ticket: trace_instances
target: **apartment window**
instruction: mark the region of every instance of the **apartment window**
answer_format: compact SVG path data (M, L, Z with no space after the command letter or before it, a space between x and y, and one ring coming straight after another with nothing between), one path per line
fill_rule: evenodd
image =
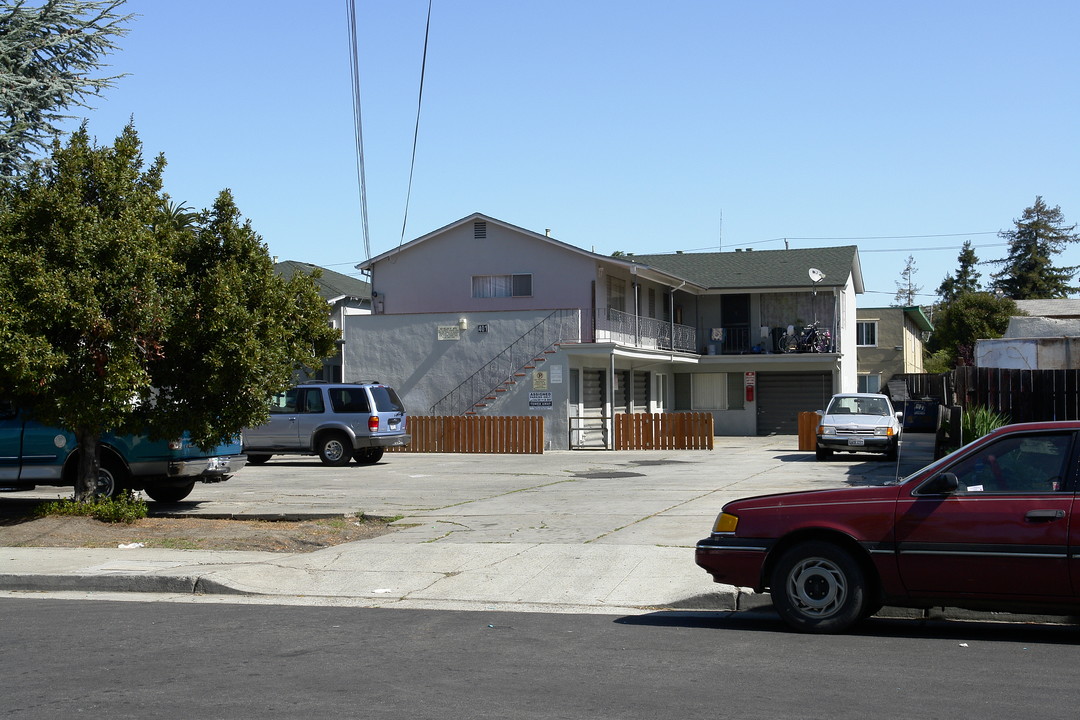
M694 410L726 410L728 405L728 386L726 373L697 373L692 376L692 406Z
M513 274L511 275L488 275L472 277L472 297L477 298L522 297L532 297L532 274Z
M654 288L648 288L648 317L652 318L656 318L656 292Z
M877 321L858 321L856 324L856 345L862 347L877 347Z
M609 308L620 311L625 312L626 308L626 294L625 281L621 278L616 278L608 276L607 281L607 303Z
M881 374L862 374L858 376L858 384L857 391L864 393L875 393L880 392L881 386Z

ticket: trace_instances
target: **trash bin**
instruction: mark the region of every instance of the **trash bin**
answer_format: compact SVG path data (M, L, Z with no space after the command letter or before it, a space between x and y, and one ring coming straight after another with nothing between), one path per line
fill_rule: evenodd
M817 428L820 423L821 417L817 412L811 411L799 412L798 419L798 442L800 451L812 451L816 450L816 432Z
M936 400L911 400L903 402L903 427L905 431L931 433L936 432L938 423L940 402Z

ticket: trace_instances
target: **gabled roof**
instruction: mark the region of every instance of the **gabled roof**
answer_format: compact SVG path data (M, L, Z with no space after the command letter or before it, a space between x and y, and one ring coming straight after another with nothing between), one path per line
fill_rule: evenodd
M824 272L824 278L818 283L818 287L843 287L852 275L856 293L864 292L857 246L844 246L806 249L738 251L733 252L633 255L626 258L633 262L675 274L704 287L719 289L791 288L811 288L814 284L809 277L810 267Z
M631 262L630 258L601 255L558 240L548 235L534 232L480 213L476 212L370 259L356 266L358 270L368 271L377 263L396 254L412 248L432 238L464 225L478 221L483 221L522 234L535 240L541 241L566 251L571 252L595 261L624 267L628 270L642 267L637 263ZM654 272L645 271L651 278L661 282L677 285L687 279L675 275L657 267Z
M317 269L321 270L321 277L314 279L321 296L329 303L333 303L345 298L355 298L359 300L370 300L371 294L370 284L365 281L308 263L296 261L283 261L274 264L274 271L288 280L297 272L311 275L313 270Z
M477 212L415 239L357 265L357 269L368 271L377 263L396 254L415 247L431 238L472 222L485 221L599 262L623 267L633 273L675 286L682 285L687 292L700 292L710 290L773 288L808 289L814 286L808 275L809 268L816 268L824 273L824 278L817 284L821 287L843 287L852 276L856 293L864 292L857 246L849 246L806 249L708 253L685 253L612 256L600 255L557 240L549 236L524 229Z
M1029 316L1056 318L1073 318L1080 317L1080 299L1067 298L1063 299L1017 300L1016 304L1019 310L1026 312Z

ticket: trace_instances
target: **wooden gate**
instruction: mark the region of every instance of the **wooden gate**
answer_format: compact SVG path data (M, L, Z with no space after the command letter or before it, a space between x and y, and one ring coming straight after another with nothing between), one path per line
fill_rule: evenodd
M651 413L619 414L614 417L615 433L615 450L654 449L660 450L683 449L703 449L712 450L714 445L714 418L711 413L697 412L678 413Z

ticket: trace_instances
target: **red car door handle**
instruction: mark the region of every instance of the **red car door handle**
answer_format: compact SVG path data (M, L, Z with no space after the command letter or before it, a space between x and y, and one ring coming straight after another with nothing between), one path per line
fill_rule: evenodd
M1065 517L1065 511L1060 509L1042 509L1038 510L1032 510L1026 513L1025 519L1030 522L1034 522L1051 521Z

